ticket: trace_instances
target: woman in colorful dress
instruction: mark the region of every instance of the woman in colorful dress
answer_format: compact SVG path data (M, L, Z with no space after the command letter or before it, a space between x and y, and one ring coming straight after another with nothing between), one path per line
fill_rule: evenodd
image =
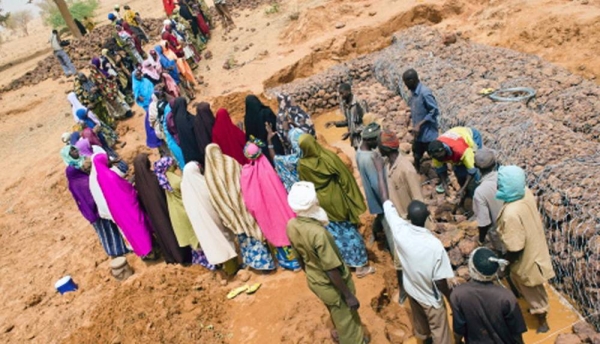
M213 207L218 214L224 226L236 234L242 255L243 263L251 268L258 270L275 270L275 264L267 244L265 244L263 235L255 220L247 209L242 198L240 182L241 166L235 159L223 154L219 146L213 143L206 147L206 158L205 175Z
M241 191L245 205L250 213L256 220L266 239L276 249L276 256L280 266L286 269L296 271L300 270L300 266L292 251L286 232L287 223L296 216L288 204L286 190L267 158L263 155L260 146L264 143L257 141L247 143L243 153L251 162L243 166L241 176Z
M125 96L120 91L117 83L115 79L108 78L108 74L101 69L100 58L95 57L91 60L90 73L90 80L95 84L105 100L111 117L118 119L129 117L132 115L131 109L125 100Z

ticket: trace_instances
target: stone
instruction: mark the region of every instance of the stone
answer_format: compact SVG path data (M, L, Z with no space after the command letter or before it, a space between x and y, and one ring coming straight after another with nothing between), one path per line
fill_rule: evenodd
M459 250L460 250L463 255L463 256L468 257L474 249L478 247L478 243L475 241L470 239L466 239L459 242L458 246Z
M470 278L469 271L468 267L463 265L456 270L457 277L465 280L469 280Z
M444 34L443 41L444 45L448 46L457 42L457 35L454 33L449 33L445 35Z
M580 339L577 335L573 334L561 334L555 339L555 344L578 344L582 343Z
M454 248L447 252L452 266L456 268L462 265L464 261L463 255L458 247L454 247Z
M580 321L573 325L572 329L575 334L582 340L580 341L589 342L593 336L597 334L593 326L584 321Z
M341 29L345 27L346 24L341 22L339 22L335 24L335 28L337 29Z
M370 16L374 16L378 13L375 11L371 11L367 14Z

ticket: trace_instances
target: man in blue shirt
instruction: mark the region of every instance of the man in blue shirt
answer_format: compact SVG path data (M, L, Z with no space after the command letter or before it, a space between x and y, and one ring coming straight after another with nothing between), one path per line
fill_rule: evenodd
M422 158L428 147L429 143L435 140L438 136L438 118L440 114L437 102L430 89L420 82L417 72L413 69L408 69L403 74L403 80L406 86L411 92L411 96L408 102L411 111L410 118L412 121L414 141L412 146L415 168L420 173L420 163Z

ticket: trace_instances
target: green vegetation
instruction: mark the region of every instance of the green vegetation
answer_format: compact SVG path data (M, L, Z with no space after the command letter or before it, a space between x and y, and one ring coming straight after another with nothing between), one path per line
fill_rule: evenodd
M40 13L44 23L47 26L58 29L65 28L66 24L57 7L53 0L41 0L35 4L40 8ZM81 20L85 17L93 17L95 12L99 6L98 0L66 0L67 4L72 15L76 19Z

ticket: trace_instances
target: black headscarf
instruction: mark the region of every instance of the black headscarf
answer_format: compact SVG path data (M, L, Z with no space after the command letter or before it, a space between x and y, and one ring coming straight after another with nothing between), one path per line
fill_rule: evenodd
M194 132L198 146L199 154L202 160L198 162L204 165L205 152L206 146L212 143L212 130L215 122L215 118L213 113L210 108L210 104L203 102L198 104L196 108L196 116L194 122Z
M189 247L179 247L170 219L164 190L161 188L155 175L150 169L150 162L146 153L140 153L134 160L135 178L135 185L142 208L148 215L153 228L156 240L164 257L166 263L177 263L182 264L191 262L191 251Z
M254 95L247 96L245 101L246 109L244 123L246 133L246 137L249 141L251 135L252 136L259 139L265 143L265 147L262 147L263 154L271 160L267 145L267 131L264 124L268 122L271 126L271 128L275 133L277 118L271 109L271 108L265 105ZM277 135L272 140L272 142L276 155L284 155L285 153L283 146Z
M172 108L173 117L177 131L180 146L186 164L191 161L202 162L204 157L200 153L194 130L195 117L187 111L187 102L184 98L180 97L175 99Z

